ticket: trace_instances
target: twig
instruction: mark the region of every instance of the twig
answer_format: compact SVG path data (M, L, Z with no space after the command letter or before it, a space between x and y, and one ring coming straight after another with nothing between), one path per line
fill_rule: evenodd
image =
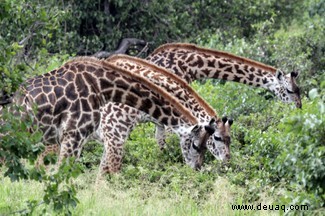
M125 54L126 52L129 48L131 46L139 45L147 47L146 46L151 42L146 42L146 41L134 38L124 38L120 43L117 49L114 51L109 52L105 51L100 51L91 56L93 56L97 58L106 58L114 54Z
M19 214L19 215L23 213L24 212L28 211L27 207L26 209L21 210L9 213L8 215ZM41 202L34 206L35 207L37 207L45 203L46 202L42 201Z
M25 56L25 54L23 57L24 63L34 71L36 70L26 61Z
M148 50L148 47L149 43L146 43L146 44L143 48L136 56L137 57L141 56L140 55Z

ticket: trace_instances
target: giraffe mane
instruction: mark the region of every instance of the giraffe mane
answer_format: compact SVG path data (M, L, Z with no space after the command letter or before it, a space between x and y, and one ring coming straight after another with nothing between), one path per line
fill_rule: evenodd
M94 64L98 66L103 66L104 68L108 68L113 70L125 76L135 80L144 85L149 89L153 90L156 93L162 95L164 99L165 99L175 106L178 112L179 111L188 120L193 124L197 124L199 122L198 121L194 115L185 107L173 96L168 93L168 91L159 86L158 86L151 82L146 78L140 75L131 72L106 61L97 59L92 57L91 58L85 57L81 57L83 58L77 58L72 60L72 62L76 62L80 61L84 63L88 62Z
M167 49L176 48L181 48L189 50L196 52L201 52L210 54L225 58L231 59L244 64L259 68L260 69L272 72L274 75L277 69L273 67L253 60L239 56L227 52L205 48L200 47L193 44L185 43L169 43L160 46L153 51L150 55L156 54L156 53Z
M168 70L164 68L151 63L149 61L134 57L133 57L126 55L121 54L117 54L110 57L105 60L109 61L113 61L116 59L126 59L145 66L151 69L155 70L164 75L176 81L183 88L190 92L197 101L205 110L210 116L212 116L216 117L217 115L215 111L202 97L198 95L196 91L184 81L184 80Z

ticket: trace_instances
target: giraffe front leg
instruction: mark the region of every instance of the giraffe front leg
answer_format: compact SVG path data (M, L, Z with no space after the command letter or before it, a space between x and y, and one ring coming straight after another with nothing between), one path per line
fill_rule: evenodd
M166 135L165 126L160 124L156 124L155 137L159 146L160 150L163 150L165 147L166 143L165 138L166 140Z
M104 145L105 150L101 161L100 166L99 176L101 176L107 173L116 173L120 171L122 165L123 149L124 140L116 139L112 138L114 139L105 140Z
M112 140L104 141L104 152L102 157L98 174L96 180L96 185L100 185L103 181L104 179L104 175L108 173L116 173L120 171L121 170L123 153L123 146L124 142L123 140L115 141L111 141L115 139L110 139Z

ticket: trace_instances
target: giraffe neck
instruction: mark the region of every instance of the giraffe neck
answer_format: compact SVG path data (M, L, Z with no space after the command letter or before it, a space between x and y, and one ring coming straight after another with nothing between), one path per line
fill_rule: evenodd
M78 89L78 84L82 80L84 81L83 88L88 88L88 98L93 97L97 104L105 105L109 102L123 103L138 109L152 116L165 125L178 125L176 124L192 125L197 124L197 120L187 108L186 108L174 97L170 93L167 89L156 85L148 79L144 77L126 70L104 61L100 61L92 58L79 58L67 63L64 67L64 74L67 79L72 76L71 72L75 73L75 78L70 80L72 81ZM58 76L60 68L55 75Z
M147 57L147 60L153 63L171 70L179 76L186 80L189 83L195 80L200 80L205 78L222 79L241 83L257 87L262 87L269 90L275 94L281 94L276 91L279 85L279 84L275 76L276 69L270 66L251 60L224 52L202 48L189 44L168 44L160 47Z
M151 82L170 90L170 91L184 106L188 108L197 119L201 122L209 122L211 119L211 117L216 117L217 115L213 108L200 97L184 80L167 70L161 67L155 65L147 61L129 56L125 55L116 55L106 60L106 61L118 66L122 67L127 70L131 71L135 74L139 74L151 80Z

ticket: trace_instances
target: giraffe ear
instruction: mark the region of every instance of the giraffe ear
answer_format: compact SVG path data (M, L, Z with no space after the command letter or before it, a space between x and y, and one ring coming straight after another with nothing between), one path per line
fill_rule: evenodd
M277 70L276 73L276 75L275 75L278 80L281 81L283 80L284 76L283 72L281 70Z
M209 135L211 135L215 132L215 128L209 125L206 125L204 126L206 131Z
M209 125L213 125L216 121L216 120L213 116L213 119L212 117L209 123Z
M229 128L233 123L233 119L228 119L228 121L227 121L229 125Z
M199 126L198 124L194 126L191 131L193 133L199 133L200 129L201 131L201 126Z
M222 117L222 122L225 124L226 123L228 119L227 116L223 116L225 117Z
M292 71L291 73L291 77L296 78L298 77L300 73L297 71Z

